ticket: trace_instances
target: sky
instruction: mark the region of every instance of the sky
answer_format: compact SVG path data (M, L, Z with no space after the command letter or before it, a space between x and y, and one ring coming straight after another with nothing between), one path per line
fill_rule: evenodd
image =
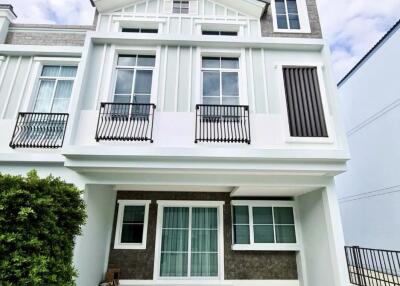
M337 81L341 79L400 18L400 0L323 0L316 0L318 4L324 37L329 43L331 48L333 65ZM88 0L6 0L2 3L12 4L18 17L17 22L24 23L76 24L86 25L92 23L94 11Z

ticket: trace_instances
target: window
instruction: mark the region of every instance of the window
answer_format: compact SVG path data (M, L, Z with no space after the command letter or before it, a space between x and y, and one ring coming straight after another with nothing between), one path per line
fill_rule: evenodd
M33 111L40 113L66 113L68 109L77 68L76 66L67 66L45 65L42 69L41 75L39 79L39 86L36 99L34 105Z
M189 1L173 1L173 13L180 14L189 14Z
M208 57L203 57L202 62L203 95L203 104L218 105L238 105L240 100L239 99L239 58Z
M203 30L202 33L203 35L207 35L222 36L238 36L238 32L236 31L217 31Z
M150 201L129 201L121 200L117 202L119 205L116 231L114 247L116 249L146 249L147 232L147 228L149 207Z
M272 250L277 246L284 246L283 249L294 249L291 246L297 247L296 229L295 225L294 208L290 202L281 203L260 201L247 203L243 202L233 202L233 249L242 250L249 250L253 249L266 250Z
M287 29L300 30L300 21L297 2L296 0L275 0L276 17L277 25L278 29Z
M317 68L315 67L283 67L283 72L285 88L289 127L290 131L290 136L295 137L328 137L328 133L324 113L318 77Z
M127 33L158 33L158 29L141 28L122 28L122 32Z
M114 103L141 103L146 104L150 103L151 95L153 72L155 65L155 56L141 55L120 55L118 59L116 77L116 83L114 95Z
M194 202L187 202L176 206L172 205L161 206L162 219L160 232L161 236L160 246L159 273L160 278L218 278L220 273L221 248L223 247L221 240L222 234L220 226L220 219L222 215L222 206L220 202L211 202L209 207L202 202L198 205L188 206L187 205Z

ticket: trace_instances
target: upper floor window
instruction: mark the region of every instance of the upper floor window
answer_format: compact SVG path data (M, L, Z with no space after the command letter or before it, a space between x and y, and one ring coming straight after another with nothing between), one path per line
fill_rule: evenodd
M173 13L180 14L189 14L189 1L180 1L174 0L173 3Z
M203 97L203 104L220 105L239 105L239 58L207 57L203 57L202 62Z
M203 30L202 33L203 35L207 35L222 36L238 36L238 32L236 31L215 31L207 30Z
M63 113L68 111L70 99L77 70L76 66L45 65L42 69L41 75L39 79L39 86L36 99L34 105L33 111L41 113Z
M122 28L122 32L127 33L158 33L158 29L141 28Z
M119 55L116 70L116 83L114 95L114 102L121 103L150 103L152 85L153 73L155 65L155 56L147 55Z
M300 30L300 21L298 9L298 4L296 0L275 0L276 17L277 25L278 29L287 29Z

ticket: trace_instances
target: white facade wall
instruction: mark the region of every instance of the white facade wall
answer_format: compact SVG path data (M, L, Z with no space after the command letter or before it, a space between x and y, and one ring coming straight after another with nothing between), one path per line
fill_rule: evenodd
M398 55L398 50L400 42L400 25L376 50L340 87L340 99L342 104L349 145L352 158L348 164L348 172L337 177L337 186L343 219L344 231L347 244L374 248L399 250L400 226L400 188L399 167L400 153L399 149L400 143L399 129L400 115L400 84L398 74L400 59Z

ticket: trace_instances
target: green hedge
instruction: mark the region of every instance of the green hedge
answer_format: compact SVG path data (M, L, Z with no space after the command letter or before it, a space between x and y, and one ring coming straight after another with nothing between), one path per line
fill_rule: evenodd
M75 285L74 280L76 273L72 264L74 244L74 237L80 234L82 226L86 220L85 204L82 198L82 192L72 185L66 183L60 179L50 176L44 179L39 178L35 171L31 171L26 177L5 175L0 174L0 286L15 285L19 286L26 285L32 286L41 285Z

